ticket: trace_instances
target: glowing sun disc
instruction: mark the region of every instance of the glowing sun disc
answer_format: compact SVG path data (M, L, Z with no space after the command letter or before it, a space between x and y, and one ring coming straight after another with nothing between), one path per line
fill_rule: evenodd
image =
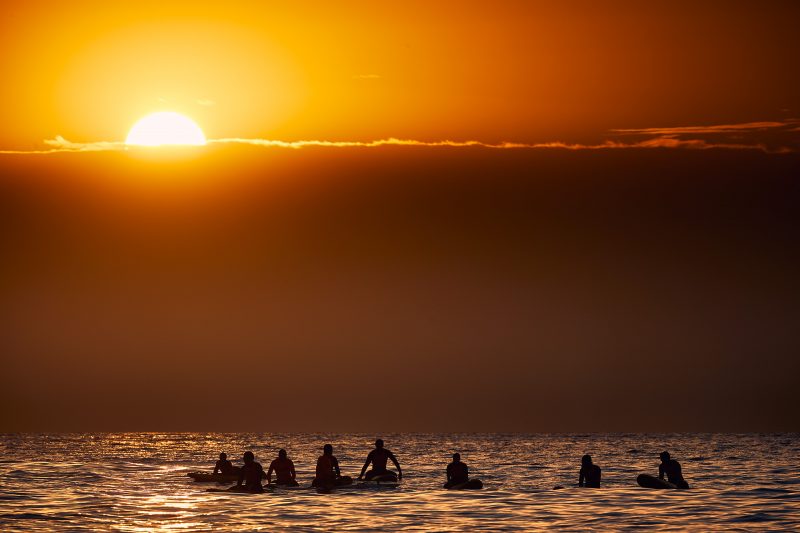
M206 144L205 135L197 124L186 116L173 112L158 112L146 116L139 120L131 129L124 143L128 146L148 146L181 145L202 146Z

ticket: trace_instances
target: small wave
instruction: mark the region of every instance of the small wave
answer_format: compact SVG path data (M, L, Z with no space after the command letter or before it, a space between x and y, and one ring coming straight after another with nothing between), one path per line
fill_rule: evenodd
M0 497L0 501L7 501L28 500L32 500L36 498L26 495L3 494Z
M745 522L763 522L774 521L778 519L762 512L757 512L757 513L745 515L738 517L733 518L728 521L731 522L736 523Z
M0 515L0 518L14 519L45 520L57 521L68 520L64 517L46 515L35 513L8 513Z

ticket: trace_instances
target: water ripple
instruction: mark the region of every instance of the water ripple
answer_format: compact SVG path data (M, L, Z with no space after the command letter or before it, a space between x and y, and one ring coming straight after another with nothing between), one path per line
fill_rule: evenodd
M361 434L218 434L124 433L114 434L0 435L0 531L59 531L77 529L131 531L229 531L291 529L302 531L461 531L471 529L490 531L550 529L580 530L609 528L621 530L800 529L800 491L794 465L799 440L797 434L539 435L463 434L459 435L397 434L383 436L403 464L406 480L397 488L346 489L324 495L309 489L268 491L260 495L209 494L205 484L195 483L185 476L187 471L209 469L220 450L234 457L249 448L266 464L280 446L288 449L298 468L298 479L307 486L313 474L313 465L323 442L332 442L345 474L356 475L374 436ZM685 475L694 488L687 491L655 491L638 488L635 481L638 472L657 473L658 453L666 447L683 463ZM444 467L453 451L461 451L474 476L484 480L484 491L450 492L442 489ZM590 452L603 470L603 489L575 488L581 454Z

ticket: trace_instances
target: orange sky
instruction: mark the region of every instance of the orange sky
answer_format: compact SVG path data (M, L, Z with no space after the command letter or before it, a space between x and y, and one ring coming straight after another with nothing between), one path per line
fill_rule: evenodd
M222 2L167 3L163 2L80 2L58 3L28 1L4 5L0 25L0 117L0 149L30 149L57 135L79 142L122 141L133 122L147 113L168 108L196 119L209 138L249 137L285 139L365 140L395 137L423 140L540 141L595 141L609 129L719 124L786 119L800 114L800 78L792 57L800 45L795 26L800 14L797 2L505 2L501 3L425 2Z

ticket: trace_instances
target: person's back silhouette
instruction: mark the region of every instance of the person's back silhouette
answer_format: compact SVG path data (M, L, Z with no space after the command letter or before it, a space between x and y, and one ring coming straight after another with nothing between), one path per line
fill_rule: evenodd
M364 478L368 480L379 478L386 481L394 481L402 478L402 471L399 463L394 454L389 450L384 448L384 443L381 439L377 439L375 443L375 449L370 452L367 457L358 479ZM387 460L391 460L399 472L395 474L386 469ZM371 462L373 468L368 472L366 472Z
M243 456L244 464L240 471L237 484L233 489L240 489L244 481L244 490L248 492L263 492L263 488L261 484L261 480L265 475L262 465L254 460L254 454L250 451L246 451Z
M288 457L285 449L279 449L278 458L272 461L267 472L267 483L270 484L272 472L274 471L276 475L276 480L274 484L288 486L298 486L294 464Z
M461 461L461 457L459 453L454 453L452 457L453 461L446 467L446 474L447 480L443 487L447 489L481 489L483 485L480 479L469 479L469 469L467 465Z
M581 461L582 465L579 474L579 481L578 485L582 487L599 488L601 480L601 471L600 467L594 464L590 455L587 454L583 456Z
M316 474L311 486L329 490L336 486L351 484L353 479L348 476L341 476L341 473L338 460L333 455L333 448L331 444L325 444L323 448L323 454L318 459L316 467Z
M227 460L227 456L224 452L219 454L219 459L216 463L213 472L214 475L219 474L226 476L235 474L234 468L231 461Z
M447 481L444 486L449 489L451 486L467 482L469 479L468 467L465 463L461 462L459 453L454 453L452 457L453 461L447 466L446 471Z

